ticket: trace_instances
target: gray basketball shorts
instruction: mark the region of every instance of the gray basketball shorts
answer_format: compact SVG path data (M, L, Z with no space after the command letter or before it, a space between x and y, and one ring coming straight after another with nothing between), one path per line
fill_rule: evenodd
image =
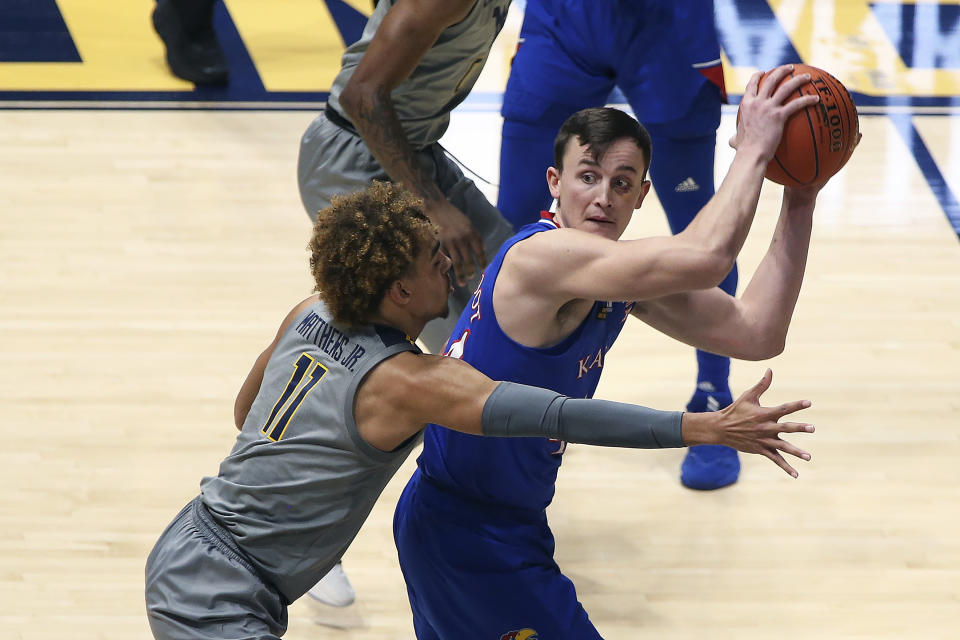
M328 206L333 196L363 190L374 180L389 181L389 178L357 134L329 121L322 112L309 126L302 137L298 163L298 182L302 201L311 220L315 220L318 212ZM444 152L441 146L435 143L416 152L418 162L428 169L447 199L467 216L483 240L487 257L492 258L504 242L513 235L512 226L476 186ZM420 336L422 341L432 353L439 353L479 283L481 270L486 265L479 265L475 277L463 287L457 287L450 297L450 311L448 317L430 322Z
M146 565L146 608L151 631L157 640L235 639L264 640L280 639L287 627L287 609L280 594L261 580L250 563L220 538L228 534L221 528L218 535L213 528L217 526L198 497L184 508L162 534L149 556Z

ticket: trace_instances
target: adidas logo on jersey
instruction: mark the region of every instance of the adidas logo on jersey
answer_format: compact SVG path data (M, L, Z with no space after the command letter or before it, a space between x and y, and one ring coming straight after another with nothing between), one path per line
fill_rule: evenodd
M674 188L675 192L690 192L697 191L701 188L696 181L692 177L688 177Z

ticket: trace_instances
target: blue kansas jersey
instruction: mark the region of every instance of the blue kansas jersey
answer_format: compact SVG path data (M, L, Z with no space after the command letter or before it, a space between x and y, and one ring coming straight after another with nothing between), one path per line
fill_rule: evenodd
M573 333L557 345L543 349L526 347L512 340L501 329L493 310L492 294L505 254L516 244L535 234L556 229L557 225L547 213L539 222L525 226L504 244L486 269L470 304L463 312L445 348L445 355L461 358L492 379L517 382L551 389L567 396L584 398L593 397L607 354L620 332L631 306L622 302L596 302L589 315ZM566 443L540 438L492 438L469 435L429 425L424 435L424 450L418 462L423 478L440 488L475 501L525 509L543 510L552 501L556 477Z

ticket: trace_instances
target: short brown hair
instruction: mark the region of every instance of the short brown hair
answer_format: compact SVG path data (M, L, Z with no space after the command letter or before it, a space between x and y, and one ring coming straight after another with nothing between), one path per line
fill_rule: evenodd
M330 206L319 212L308 248L310 252L310 267L318 292L338 322L354 327L369 323L390 285L410 270L427 234L435 235L437 230L423 212L422 202L402 187L387 182L375 182L363 191L333 198Z
M575 139L582 145L586 146L595 159L599 162L611 144L617 140L625 138L632 139L643 153L646 164L643 170L643 179L645 179L651 158L652 146L650 135L642 124L624 112L614 108L603 107L584 109L573 114L562 124L554 143L554 160L556 169L563 171L563 156L571 138Z

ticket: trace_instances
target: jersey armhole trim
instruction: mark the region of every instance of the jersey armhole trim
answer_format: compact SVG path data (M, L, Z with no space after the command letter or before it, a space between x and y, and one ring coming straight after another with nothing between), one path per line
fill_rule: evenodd
M404 455L417 444L422 430L391 451L384 451L375 447L365 440L359 432L354 413L354 401L357 389L371 370L389 358L400 353L407 352L419 353L419 348L415 345L404 341L387 347L379 352L375 358L371 358L352 378L345 395L343 411L348 434L357 448L358 453L377 463L389 462L399 455Z

